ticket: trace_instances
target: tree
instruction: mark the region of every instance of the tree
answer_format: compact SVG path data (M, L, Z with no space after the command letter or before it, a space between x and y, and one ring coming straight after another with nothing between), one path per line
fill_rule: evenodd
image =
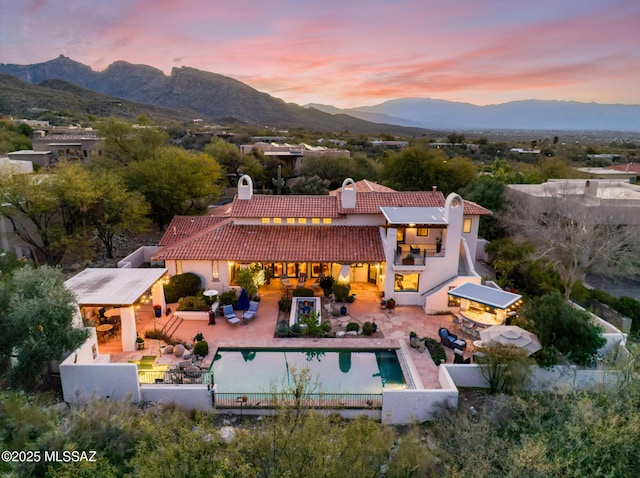
M299 170L299 175L310 177L316 176L321 179L329 182L329 188L336 188L341 185L345 178L352 176L353 170L351 162L345 158L325 157L312 157L305 158Z
M443 151L434 149L416 146L407 148L398 153L391 154L383 160L383 164L380 176L382 182L392 188L400 190L431 190L434 185L446 195L452 192L458 191L470 183L476 177L476 170L472 162L467 158L459 157L449 158Z
M109 118L100 124L98 128L102 137L104 138L103 158L97 158L92 161L103 165L105 159L107 163L125 165L134 162L153 158L157 150L167 141L168 135L164 132L155 127L147 126L136 128L132 125L123 121L113 118Z
M482 354L477 357L476 361L480 366L480 370L482 375L489 384L489 391L491 394L500 393L511 393L522 389L527 383L531 375L531 366L535 365L535 361L528 356L527 352L523 349L514 345L505 345L497 343L491 343L481 349Z
M124 180L120 175L109 170L101 170L95 172L92 180L97 187L99 194L89 213L89 222L95 229L97 236L102 243L107 257L112 259L116 236L122 234L127 234L137 235L147 231L150 221L147 216L150 212L150 207L141 193L127 190ZM103 187L108 184L108 188Z
M551 351L555 350L564 355L570 360L579 364L584 365L591 357L593 353L604 345L606 341L601 335L603 329L595 324L587 313L574 308L564 300L558 291L527 300L523 306L517 323L536 334L544 348ZM553 355L547 352L545 356Z
M239 148L235 145L227 142L217 137L213 137L210 143L204 147L204 152L215 159L225 170L225 174L229 175L238 176L240 173L240 168L245 164Z
M56 195L55 186L50 178L44 175L32 174L0 174L0 213L9 219L17 237L33 248L39 260L43 260L48 264L58 264L62 259L69 241L61 222L59 199Z
M329 188L330 181L326 179L322 179L316 175L317 176L305 177L297 177L291 185L291 194L310 195L325 195L329 193Z
M150 206L155 222L162 226L168 223L175 215L193 213L205 208L211 199L219 194L221 189L222 171L220 165L209 155L202 153L193 153L174 147L164 147L157 150L155 158L130 163L125 172L125 181L131 190L139 191L146 199Z
M500 224L498 219L495 214L500 212L505 207L505 185L490 176L483 175L476 178L459 192L465 200L472 201L492 211L495 215L489 216L480 216L479 235L488 240L492 240L504 236L504 231Z
M1 371L7 375L14 386L29 390L37 389L44 383L45 373L51 361L62 360L70 352L79 346L87 337L86 329L73 327L74 315L77 309L74 296L64 285L61 273L47 266L36 268L26 267L14 271L11 278L5 285L5 293L0 295L0 300L4 301L0 306L6 313L0 316L0 328L3 332L0 341L1 362L5 368ZM8 365L8 358L13 354L16 358L16 365Z
M621 273L637 267L637 256L639 235L637 226L627 225L627 221L619 215L615 218L602 207L590 207L585 197L581 195L559 194L553 197L537 198L511 191L509 195L509 206L501 217L509 231L515 236L529 240L535 246L534 259L543 259L556 271L563 283L565 299L569 297L575 283L583 279L586 273L593 272Z

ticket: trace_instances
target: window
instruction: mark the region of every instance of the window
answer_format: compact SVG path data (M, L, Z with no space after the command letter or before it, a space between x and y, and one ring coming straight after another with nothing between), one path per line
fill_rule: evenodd
M312 224L320 224L320 218L312 218Z
M295 224L295 218L287 218L286 221L287 224Z
M400 243L404 243L405 241L405 229L397 229L397 242Z
M181 274L182 274L182 261L178 261L180 260L176 261L176 275Z
M270 219L271 218L265 217L262 218L262 223L265 224L269 224L271 222Z
M279 218L273 218L273 223L276 224L280 224L282 223L282 219L278 217Z
M429 234L429 228L426 228L418 227L416 231L416 235L419 236L427 237Z
M332 219L330 218L323 218L323 224L330 224L332 223Z
M212 279L215 280L219 280L219 266L218 261L213 261L211 262L212 268Z
M464 219L463 228L463 233L470 233L472 228L472 222L471 218L466 218Z
M417 292L419 285L419 274L415 273L410 274L395 274L394 289L395 292Z
M305 218L298 218L298 224L305 224L307 223L307 219Z

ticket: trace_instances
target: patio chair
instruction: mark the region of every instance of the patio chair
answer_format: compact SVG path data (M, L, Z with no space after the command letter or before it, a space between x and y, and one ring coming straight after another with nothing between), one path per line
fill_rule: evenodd
M258 310L259 302L255 301L250 301L250 305L248 310L244 313L243 318L247 320L253 319L256 315Z
M299 276L298 281L296 285L296 288L303 288L305 287L305 283L307 278L307 274L305 273L300 273Z
M233 306L231 305L226 305L224 306L223 307L223 314L229 323L233 325L240 323L240 319L236 316L233 310Z
M451 333L444 327L439 329L439 334L440 340L442 344L453 349L466 350L466 341L458 339L457 335Z

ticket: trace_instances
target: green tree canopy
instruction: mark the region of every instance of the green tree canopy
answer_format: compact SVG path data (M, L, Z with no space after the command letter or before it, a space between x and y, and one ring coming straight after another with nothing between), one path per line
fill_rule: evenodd
M407 148L398 153L391 154L384 159L380 177L383 183L392 188L399 190L431 190L434 185L446 195L460 190L471 182L476 177L476 169L471 161L467 158L459 157L449 158L444 152L440 150L416 146Z
M114 118L110 118L103 121L98 127L101 136L105 138L103 153L103 158L98 158L93 161L100 164L115 164L125 165L137 161L153 158L157 150L167 141L168 137L167 133L151 126L147 126L135 128L132 124Z
M308 195L325 195L329 193L329 187L330 181L327 179L323 179L318 176L313 176L309 177L297 177L291 185L291 194Z
M499 181L487 175L483 175L477 177L459 192L464 199L475 202L495 213L499 213L505 207L505 185ZM504 236L504 231L496 215L491 216L480 216L479 235L486 239L491 240Z
M204 209L212 198L219 195L221 188L222 170L219 164L209 155L202 153L193 153L174 147L162 147L156 153L155 158L130 163L125 172L125 181L131 190L139 191L146 199L150 206L154 220L161 226L166 224L176 215L193 213Z
M5 310L6 314L0 314L0 328L3 332L0 339L0 353L3 366L2 373L8 377L13 385L28 390L37 389L43 384L49 361L64 359L65 355L79 346L87 337L86 329L73 327L74 314L77 310L74 296L64 285L62 276L60 272L47 266L37 268L25 267L14 271L9 281L4 284L5 293L0 295L0 309ZM10 365L9 358L13 354L16 358L16 365Z

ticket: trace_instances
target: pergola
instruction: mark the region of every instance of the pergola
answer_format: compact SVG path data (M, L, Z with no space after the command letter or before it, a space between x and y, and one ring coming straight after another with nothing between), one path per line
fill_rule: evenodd
M65 286L75 295L79 307L119 307L120 311L122 335L122 343L123 351L135 351L135 342L137 334L134 307L144 295L151 291L153 303L161 305L163 310L165 309L164 293L161 281L168 272L165 268L88 268L65 282Z
M497 320L502 322L505 318L507 309L513 306L517 306L521 300L522 296L496 288L473 283L465 283L448 291L448 295L461 299L461 310L467 309L468 305L473 302L495 309Z

